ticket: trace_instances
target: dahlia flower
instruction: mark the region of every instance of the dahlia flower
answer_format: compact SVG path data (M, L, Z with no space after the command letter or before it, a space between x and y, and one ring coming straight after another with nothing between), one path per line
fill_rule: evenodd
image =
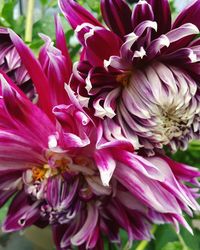
M200 136L200 106L199 83L200 72L199 67L200 58L199 54L200 46L200 41L197 37L199 29L200 0L196 1L181 12L172 24L171 19L171 14L168 0L140 0L131 11L127 3L122 0L101 0L101 9L103 18L110 31L106 28L86 10L73 0L59 0L60 8L70 23L83 47L81 59L75 66L73 71L74 76L71 82L71 86L88 108L93 111L94 115L100 118L104 118L104 133L107 139L111 137L117 138L115 131L115 126L121 126L123 135L131 141L136 149L143 149L150 155L166 146L171 150L186 149L189 141Z
M32 100L35 98L35 93L32 82L25 67L22 62L20 57L14 45L7 29L5 28L1 28L0 26L0 69L7 73L9 76L17 86L19 86L22 91Z
M124 138L107 141L104 135L101 119L89 117L85 112L76 96L69 85L64 85L70 80L71 70L71 63L67 49L64 35L60 22L56 18L56 49L48 36L40 35L46 43L40 52L39 61L36 60L30 50L14 32L9 29L9 34L17 51L31 78L34 83L38 96L37 104L32 103L4 72L0 70L0 195L0 206L4 205L9 198L13 197L7 216L3 224L3 232L10 232L21 230L34 224L40 227L51 226L55 243L57 249L70 249L76 246L80 249L104 249L103 236L113 243L120 245L119 229L123 229L128 233L130 247L133 240L151 239L150 231L152 223L173 223L178 228L179 223L191 231L191 229L183 217L183 211L192 216L193 211L199 211L200 207L196 201L198 188L193 187L200 187L197 178L200 174L197 169L173 161L163 155L156 155L152 157L143 157L134 153L133 145ZM120 127L115 127L120 135Z

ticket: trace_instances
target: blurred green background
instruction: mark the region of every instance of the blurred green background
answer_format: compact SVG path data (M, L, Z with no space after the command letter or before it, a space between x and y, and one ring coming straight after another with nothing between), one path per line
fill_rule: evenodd
M37 56L39 49L43 43L37 33L43 33L50 36L55 41L54 24L54 14L59 12L57 0L31 0L34 4L32 11L28 11L28 4L30 0L0 0L0 26L11 28L25 40L28 45L34 52ZM187 218L194 231L194 235L192 235L183 228L181 227L180 233L178 236L173 227L169 225L162 225L152 228L155 238L155 239L150 242L135 242L132 249L139 250L200 250L200 215L195 215L193 219ZM51 237L50 230L41 230L32 228L23 232L12 234L0 234L0 250L35 250L54 249ZM178 152L172 156L175 160L189 164L200 168L200 141L193 141L186 152ZM62 15L61 18L64 28L70 53L73 61L77 60L80 47L72 31ZM97 17L100 21L102 20L98 0L79 0L78 2L85 7ZM178 11L186 5L191 0L178 0L176 1L170 1L173 16L176 16ZM6 213L8 204L0 210L0 221L1 223ZM30 23L27 22L27 17L28 13L33 15L32 32L30 32ZM127 249L126 244L127 240L125 232L121 232L123 243L123 250ZM109 245L109 243L105 241L105 249L118 249L117 247ZM135 0L129 0L130 5L134 5Z

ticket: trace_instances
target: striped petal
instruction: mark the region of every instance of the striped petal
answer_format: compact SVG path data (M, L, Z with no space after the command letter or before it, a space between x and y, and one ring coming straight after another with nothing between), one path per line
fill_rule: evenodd
M131 18L131 11L127 3L123 0L101 0L101 9L103 17L106 23L111 30L120 36L123 36L131 32L132 31Z

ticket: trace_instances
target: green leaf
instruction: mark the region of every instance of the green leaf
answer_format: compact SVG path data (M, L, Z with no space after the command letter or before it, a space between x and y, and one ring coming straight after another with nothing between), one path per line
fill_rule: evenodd
M12 0L9 1L6 3L4 5L1 12L1 16L11 25L14 25L15 21L13 17L14 12L14 8L17 2L18 1L14 0L10 1Z
M48 0L40 0L40 2L44 7L48 2Z
M4 0L0 0L0 16L2 11L2 10L4 6L4 2L5 4Z
M0 208L0 224L2 224L2 223L5 218L9 207L12 200L12 196L7 202L8 203L4 204L4 206Z
M177 242L170 242L165 245L161 250L183 250L183 247L180 242L176 241Z
M100 5L99 1L95 0L86 0L87 3L90 8L94 11L100 13Z

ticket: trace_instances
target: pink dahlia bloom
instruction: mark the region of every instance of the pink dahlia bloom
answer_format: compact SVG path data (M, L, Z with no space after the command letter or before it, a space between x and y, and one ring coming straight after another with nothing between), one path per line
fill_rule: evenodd
M20 57L14 45L7 29L3 28L0 27L0 69L7 73L7 74L20 89L32 100L34 99L35 95L35 93L32 82L24 65L22 62Z
M198 0L182 11L172 24L168 0L142 0L137 3L132 11L124 0L101 0L101 7L103 18L110 30L104 27L86 10L72 0L59 0L60 8L74 29L83 47L81 61L75 65L73 73L75 79L71 84L81 100L85 100L85 106L89 107L97 117L104 118L104 132L108 139L110 134L116 138L114 123L121 127L123 135L131 141L136 149L145 148L149 154L154 154L153 149L162 149L165 144L174 152L177 148L186 149L189 141L194 138L199 138L200 132L200 106L199 83L200 71L199 67L200 57L200 41L197 37L199 29L200 0Z
M39 100L37 105L32 103L4 72L0 72L0 198L0 207L12 196L13 198L7 216L3 224L3 232L11 232L23 229L34 224L40 227L51 225L55 242L57 249L71 249L74 245L81 249L103 249L103 237L107 237L109 241L120 245L119 229L123 229L128 233L130 247L132 240L151 239L150 229L152 223L173 223L178 228L179 223L191 230L183 216L183 211L192 216L193 211L199 211L199 206L196 200L199 184L196 178L200 176L200 172L196 169L173 161L163 155L157 155L153 157L143 157L134 153L132 144L124 139L107 141L103 134L103 128L100 119L92 119L86 114L69 86L63 84L69 80L71 72L71 62L67 51L64 34L57 18L56 23L57 47L56 49L48 37L41 35L45 42L40 54L40 63L35 59L30 51L16 34L10 30L9 33L15 46L35 85ZM120 127L116 128L120 135Z

